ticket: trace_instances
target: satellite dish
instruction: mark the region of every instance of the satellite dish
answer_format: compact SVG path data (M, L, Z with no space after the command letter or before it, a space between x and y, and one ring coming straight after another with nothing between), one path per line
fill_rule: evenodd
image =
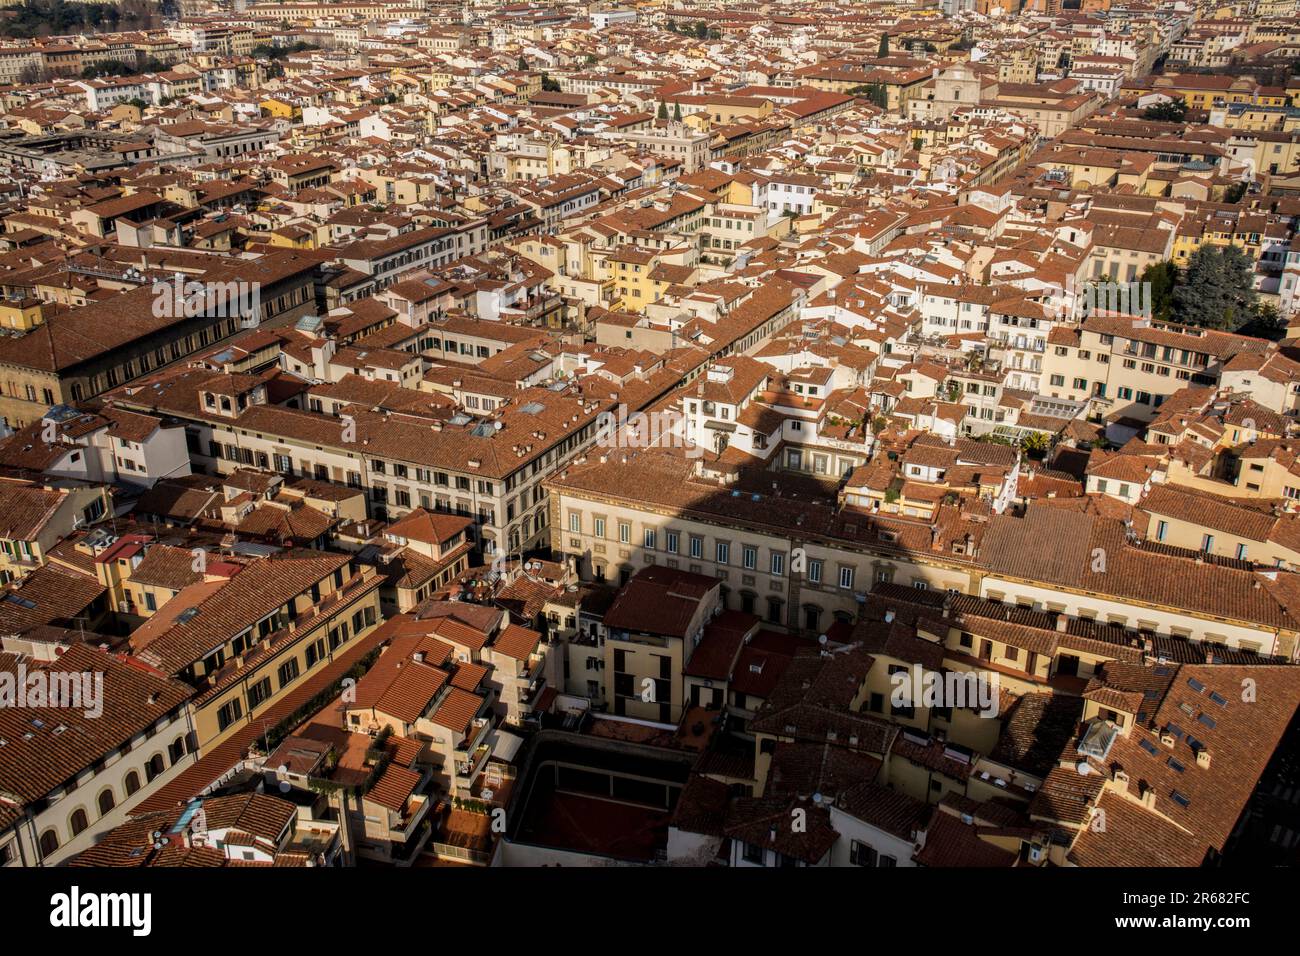
M489 788L483 788L480 793L481 797L485 800L490 800L494 796L494 792Z
M1088 776L1092 771L1091 765L1085 760L1081 760L1075 767L1080 776Z
M824 646L828 643L828 636L824 633L819 635L818 639L819 643Z
M823 800L823 795L819 792L817 792L812 795L812 800L816 805L820 806Z

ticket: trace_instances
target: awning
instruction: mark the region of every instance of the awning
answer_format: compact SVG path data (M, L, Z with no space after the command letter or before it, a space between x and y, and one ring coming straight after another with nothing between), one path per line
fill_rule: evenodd
M493 757L507 762L511 761L522 746L524 742L522 738L510 732L497 728L490 734L488 739Z

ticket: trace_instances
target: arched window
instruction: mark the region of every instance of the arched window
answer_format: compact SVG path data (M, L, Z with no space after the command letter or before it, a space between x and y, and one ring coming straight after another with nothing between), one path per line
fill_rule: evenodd
M783 623L782 613L784 608L784 603L781 599L769 597L768 602L768 619L770 623L779 624Z
M158 753L153 756L146 765L145 769L146 775L146 779L150 782L163 773L165 769L162 753Z
M169 746L168 751L170 762L173 765L185 755L185 744L183 738L178 736Z
M132 795L139 791L141 786L139 776L137 772L133 770L126 775L124 782L126 792L128 796Z
M79 808L73 812L70 818L69 826L74 836L81 833L88 828L88 818L84 808Z
M53 829L49 829L42 833L39 840L39 847L43 858L49 857L56 852L59 846L59 841L57 835Z
M102 817L113 810L115 806L115 797L112 789L106 789L98 796L98 807Z

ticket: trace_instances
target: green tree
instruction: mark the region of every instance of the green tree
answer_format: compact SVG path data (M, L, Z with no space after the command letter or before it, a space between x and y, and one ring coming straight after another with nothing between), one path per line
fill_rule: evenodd
M80 76L84 79L93 79L106 76L126 76L134 74L134 70L121 60L106 60L86 67Z
M1151 294L1152 317L1158 320L1169 320L1173 305L1173 293L1179 277L1177 267L1171 262L1165 261L1147 266L1140 276L1140 282L1149 283Z
M561 92L561 87L559 82L551 77L547 73L543 72L541 82L541 90L549 92Z
M1186 122L1187 108L1185 101L1180 100L1170 102L1163 102L1147 107L1143 114L1144 118L1149 120L1173 122Z
M673 120L677 122L682 122L682 115L680 103L674 103Z
M657 116L658 120L668 120L668 112L666 103L660 102L658 109Z
M874 82L851 88L848 92L850 95L861 96L865 98L874 105L883 110L888 108L888 90L882 83Z
M1020 441L1020 448L1030 457L1040 461L1044 459L1051 446L1051 439L1045 432L1033 431L1025 434Z
M694 30L696 38L702 40L707 38L708 34L708 27L705 21L697 21Z
M1235 204L1241 201L1246 191L1248 185L1244 180L1233 184L1225 191L1224 202L1231 204Z
M1210 329L1231 330L1250 321L1257 296L1253 283L1253 264L1249 256L1237 246L1218 247L1206 245L1196 250L1190 258L1181 283L1174 289L1172 315L1177 321Z
M1269 303L1258 303L1249 321L1236 330L1240 334L1277 341L1281 340L1286 336L1287 324L1275 306Z
M878 51L878 58L883 58L888 56L889 52L889 35L885 33L880 36Z
M518 57L517 68L520 71L527 71L529 68L527 60L522 54Z

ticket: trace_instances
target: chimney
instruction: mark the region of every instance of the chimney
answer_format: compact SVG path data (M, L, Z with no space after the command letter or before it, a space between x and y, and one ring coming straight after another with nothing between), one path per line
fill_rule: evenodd
M1123 770L1116 768L1113 773L1112 778L1114 785L1114 789L1121 794L1128 794L1129 779L1128 774Z
M1063 613L1057 612L1055 620L1055 630L1062 633L1066 632L1068 625L1068 617Z
M1211 761L1211 756L1209 751L1205 749L1199 749L1196 754L1196 761L1198 766L1204 768L1208 769Z

